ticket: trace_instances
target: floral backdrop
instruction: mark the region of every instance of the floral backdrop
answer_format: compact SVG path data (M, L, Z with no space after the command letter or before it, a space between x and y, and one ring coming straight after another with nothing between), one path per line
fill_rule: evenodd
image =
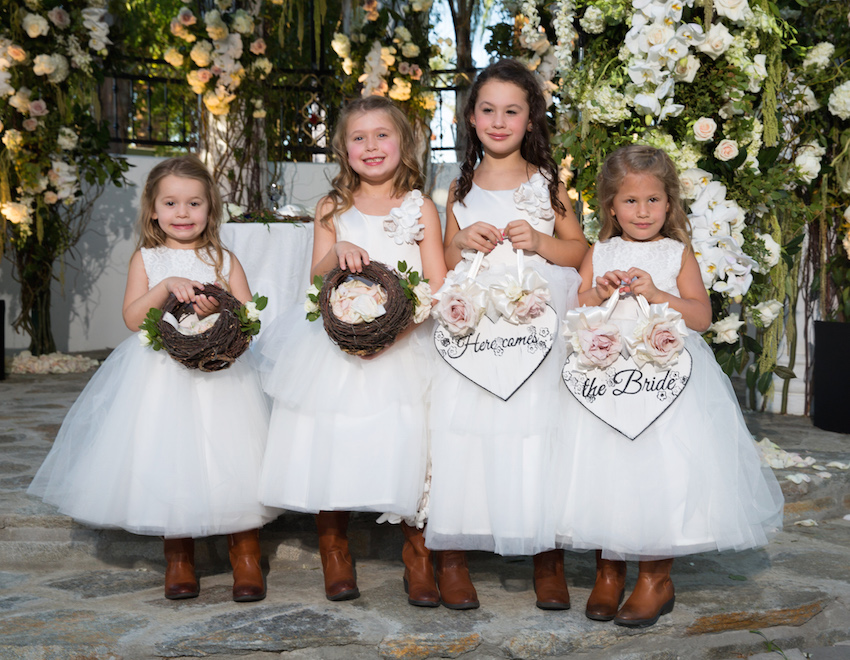
M590 241L598 230L593 180L604 157L620 145L639 142L665 148L679 168L704 284L711 294L715 322L706 335L726 373L745 371L751 390L769 394L775 380L801 376L800 368L776 366L781 339L796 343L795 306L802 295L808 316L850 321L850 65L850 17L844 3L807 3L796 0L556 0L495 2L508 19L492 27L488 47L492 57L517 56L536 72L550 104L555 149ZM308 4L299 0L167 2L150 18L163 24L133 38L164 59L199 98L217 177L233 189L245 191L244 207L262 206L264 187L257 174L265 163L274 76L297 60L306 33L325 38L327 63L338 73L325 95L336 99L371 94L387 95L404 107L419 134L425 163L435 105L432 71L453 66L454 44L434 35L435 12L430 0L328 0L314 5L313 32L304 30ZM2 245L22 284L22 310L15 327L33 333L50 311L43 294L55 260L74 245L87 220L88 199L105 183L121 183L122 163L109 155L95 91L101 80L104 58L128 46L110 38L141 19L128 2L109 5L106 0L0 0L0 134L5 148L0 156L0 216Z

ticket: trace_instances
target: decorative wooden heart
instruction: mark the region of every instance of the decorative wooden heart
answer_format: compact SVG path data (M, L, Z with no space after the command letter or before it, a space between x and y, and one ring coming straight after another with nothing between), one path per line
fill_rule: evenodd
M562 372L562 376L568 389L585 408L601 420L631 440L635 439L675 402L689 380L692 367L692 358L686 348L679 356L677 364L668 370L659 370L649 362L640 369L632 357L625 358L621 355L613 364L604 370L597 369L585 373L574 369L579 355L573 352L568 358Z
M454 369L479 386L506 401L521 387L536 370L551 350L558 328L557 312L548 304L543 314L527 324L512 324L500 317L495 324L486 316L482 317L474 331L465 337L455 338L441 325L437 325L434 335L435 346L443 359Z

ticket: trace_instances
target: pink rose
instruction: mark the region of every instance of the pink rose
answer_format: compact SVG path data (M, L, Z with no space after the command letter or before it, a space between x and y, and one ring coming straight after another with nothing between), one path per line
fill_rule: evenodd
M59 199L55 192L51 191L46 191L43 197L45 204L55 204Z
M52 23L57 27L62 29L67 28L70 24L70 16L65 10L60 7L56 7L48 12L47 16Z
M39 117L47 115L49 111L48 110L46 102L42 99L37 99L29 103L29 112L32 117Z
M181 24L185 26L189 26L193 25L198 21L192 12L188 7L184 7L179 10L177 19Z
M697 120L693 127L693 132L696 140L700 142L704 142L712 140L717 129L717 124L712 118L702 117Z
M32 118L28 118L21 123L24 129L31 132L36 130L39 124L37 120Z
M197 79L202 83L206 83L210 81L213 76L212 72L209 69L203 68L196 72Z
M518 320L522 323L527 323L543 314L546 310L546 304L550 297L547 290L543 295L537 291L532 291L522 296L516 305L516 315Z
M27 53L22 47L15 44L11 44L7 49L8 55L13 59L18 62L24 62L27 58Z
M449 291L443 294L435 309L435 313L440 321L452 335L460 337L471 333L477 324L479 317L471 300L462 294L454 291Z
M266 44L263 38L259 38L252 42L249 48L251 53L257 55L261 55L265 53L266 49Z
M423 72L419 65L413 64L410 69L410 75L413 80L417 81L421 79Z
M616 361L622 349L622 341L619 330L614 324L603 324L597 328L587 329L578 329L578 338L584 362L601 369L608 367Z
M672 323L664 321L648 324L643 331L643 337L646 347L647 355L659 366L664 367L674 362L684 346L683 339Z

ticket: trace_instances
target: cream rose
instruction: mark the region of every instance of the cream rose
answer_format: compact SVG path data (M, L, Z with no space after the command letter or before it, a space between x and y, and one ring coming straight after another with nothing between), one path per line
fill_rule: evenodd
M755 305L750 311L750 315L753 321L765 328L767 328L779 317L783 310L783 304L776 300L769 300Z
M739 338L738 329L745 323L740 319L738 314L733 314L726 317L714 323L709 327L709 331L714 332L713 343L718 344L724 343L733 344L737 342Z
M668 321L658 321L647 325L642 332L646 356L660 367L665 368L675 362L684 346L684 341L674 324Z
M693 132L696 140L700 142L706 142L712 140L717 129L717 124L713 119L706 117L700 117L695 123L693 127Z
M714 155L718 160L725 161L731 160L737 157L739 153L738 143L733 140L725 139L719 143L714 151Z
M48 35L49 30L49 24L47 20L41 16L34 14L26 14L22 20L22 26L24 30L30 38L35 38Z
M727 51L734 40L727 27L720 23L715 23L711 28L707 34L704 42L695 48L700 51L705 53L714 60Z
M538 290L527 293L520 298L516 305L515 313L518 320L522 323L527 323L543 314L546 310L546 304L550 298L550 294L547 288L544 290Z
M619 356L622 349L622 340L618 327L612 324L604 324L598 327L590 329L582 328L578 330L577 337L582 356L579 360L586 365L603 369L614 363Z
M470 334L476 326L483 310L477 311L471 299L457 291L448 291L443 293L440 300L433 310L433 315L453 336L461 337Z

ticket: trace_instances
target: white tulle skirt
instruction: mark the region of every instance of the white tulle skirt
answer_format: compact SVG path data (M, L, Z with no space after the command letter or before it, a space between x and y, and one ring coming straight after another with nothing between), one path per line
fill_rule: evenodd
M185 368L163 352L142 347L135 335L121 343L98 369L67 415L52 448L28 490L75 520L100 528L120 528L139 534L172 537L199 537L257 529L281 513L260 505L257 488L268 425L269 408L255 369L248 364L252 358L248 352L228 369L210 374Z
M559 331L553 348L532 376L506 402L468 380L445 363L433 349L433 359L436 363L430 416L432 465L429 517L426 529L426 546L436 550L484 550L506 555L530 555L553 548L555 544L555 512L552 508L551 484L546 481L558 428L558 384L566 353ZM550 285L553 306L561 319L568 307L575 304L580 278L574 269L542 264L534 264ZM477 279L486 285L487 278L500 279L495 269Z
M320 319L314 322L305 321L303 309L294 308L281 315L268 329L261 343L264 387L274 401L260 487L260 500L269 505L306 513L326 510L369 511L413 519L419 510L425 482L428 456L427 412L430 365L425 348L431 322L427 321L369 360L346 354L327 337Z
M548 480L555 488L560 509L556 529L559 546L574 549L602 549L604 558L629 560L680 556L705 551L740 550L764 545L782 525L783 495L774 474L764 463L744 420L728 378L719 368L710 349L699 335L691 333L685 341L693 361L691 377L681 395L649 428L632 441L589 414L561 384L561 438L552 461Z

